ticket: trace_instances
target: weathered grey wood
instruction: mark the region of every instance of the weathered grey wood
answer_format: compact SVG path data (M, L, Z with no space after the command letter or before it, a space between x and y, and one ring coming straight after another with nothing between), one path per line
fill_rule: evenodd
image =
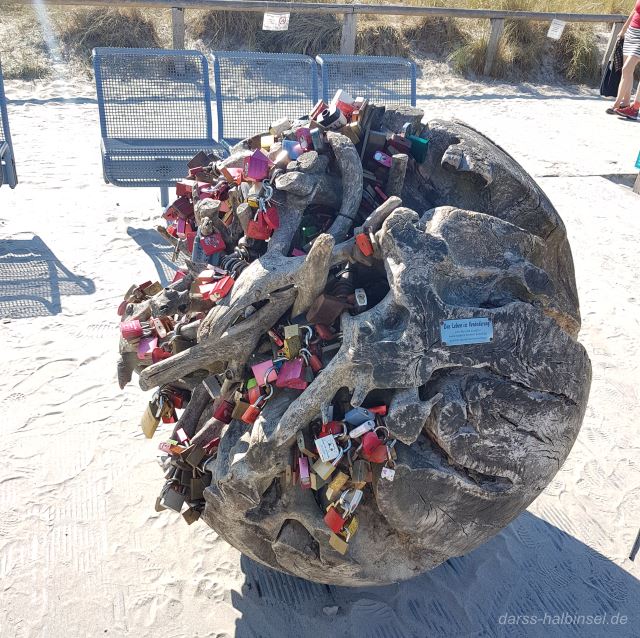
M498 49L499 44L504 28L504 19L491 19L491 32L487 48L484 70L484 74L488 75L491 73Z
M636 178L633 190L635 193L640 194L640 172Z
M176 7L172 7L172 45L174 49L185 49L185 33L184 10L183 8Z
M357 26L357 15L352 12L344 13L340 49L340 53L344 55L355 55L355 49Z
M610 59L612 54L619 34L622 28L622 23L618 22L614 22L612 26L606 50L605 51L602 62L602 67L604 71Z
M349 13L362 14L405 15L477 19L519 19L549 22L555 18L568 22L588 22L592 23L613 22L624 22L628 16L620 14L589 14L553 13L518 11L504 11L480 9L468 9L391 5L305 3L276 1L267 3L260 0L179 0L118 0L114 4L114 0L43 0L43 4L78 6L111 6L172 8L177 6L184 8L205 8L225 11L264 12L265 10L306 13L344 14ZM12 0L14 5L31 5L34 0Z

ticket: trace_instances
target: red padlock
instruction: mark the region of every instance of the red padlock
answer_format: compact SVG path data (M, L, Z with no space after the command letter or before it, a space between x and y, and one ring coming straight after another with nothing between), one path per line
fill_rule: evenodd
M374 431L368 431L362 438L362 442L363 456L372 454L375 450L384 445L383 441L380 439Z
M190 198L192 195L192 189L197 183L195 180L183 179L176 183L176 195L179 197L186 197Z
M262 240L266 240L271 236L272 232L271 228L266 223L263 212L259 210L254 219L250 220L247 225L246 236L253 239Z
M213 417L222 422L226 424L230 423L232 419L232 415L234 408L234 404L231 403L223 399L214 411Z
M329 506L329 507L324 517L324 521L327 526L335 533L336 533L343 529L346 523L346 518L339 514L339 512L333 504Z
M328 326L324 324L319 323L314 325L314 329L320 338L325 341L332 341L335 337L335 332Z
M226 246L221 234L217 232L215 232L210 235L201 237L200 244L206 256L210 256L218 252L224 251Z
M309 365L314 373L317 374L323 367L322 361L318 355L311 353L308 359Z
M251 404L242 415L241 420L246 423L251 425L254 424L261 411L260 407L255 404Z
M370 256L374 254L373 246L366 230L364 227L357 227L354 232L356 243L361 252L365 256Z
M383 416L387 415L387 406L384 404L381 405L367 408L370 412Z
M120 322L120 327L121 335L125 340L130 341L142 337L143 333L143 328L139 320L131 320L131 321Z
M272 230L276 230L279 226L279 217L277 209L275 206L269 206L263 210L264 221L268 227Z
M157 363L172 356L172 353L165 350L161 347L155 347L151 354L152 363Z
M341 422L337 421L329 421L321 426L320 434L320 438L330 435L337 435L343 433L343 426Z
M363 452L362 457L367 461L374 463L386 463L388 459L388 454L387 450L386 445L382 444L382 445L376 448L370 453L365 453Z
M186 247L188 252L191 253L193 252L193 247L197 233L193 231L187 231L185 234L186 243Z
M186 197L180 197L169 205L165 210L162 216L166 219L175 219L177 218L185 220L193 216L194 214L193 203Z

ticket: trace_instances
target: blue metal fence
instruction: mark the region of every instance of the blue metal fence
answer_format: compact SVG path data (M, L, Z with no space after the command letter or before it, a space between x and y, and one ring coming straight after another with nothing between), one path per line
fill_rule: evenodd
M205 56L196 51L145 49L98 48L93 51L93 57L102 139L102 155L105 181L118 186L161 186L163 190L172 185L185 174L187 161L200 151L209 152L222 149L213 139L208 64Z
M318 99L317 67L314 59L306 55L217 51L212 54L214 75L217 124L217 139L234 142L254 134L268 130L270 124L279 118L306 115Z
M325 101L329 101L338 89L343 89L354 97L362 96L374 103L416 106L416 67L414 63L404 58L379 56L358 56L323 54L316 57L321 72L322 82L322 96Z
M0 186L6 183L13 189L18 183L9 124L1 63L0 64L0 169Z

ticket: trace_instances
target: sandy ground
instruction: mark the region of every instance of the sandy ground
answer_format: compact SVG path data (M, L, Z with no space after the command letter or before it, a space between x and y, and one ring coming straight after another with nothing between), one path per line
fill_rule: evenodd
M410 582L383 588L353 589L319 586L270 571L243 557L200 522L189 527L172 512L155 513L152 507L163 480L155 458L158 439L145 441L137 425L146 399L133 383L121 392L116 384L117 304L131 282L170 274L169 252L151 231L159 211L157 190L112 188L102 182L97 111L91 86L57 81L42 86L9 81L7 88L20 183L16 190L0 189L0 328L5 345L0 363L0 402L4 414L0 444L0 637L177 636L351 636L379 638L509 636L585 636L630 638L640 636L640 556L634 563L627 559L640 525L640 445L638 441L640 289L637 241L640 234L640 197L603 176L631 174L638 151L640 125L604 115L605 103L592 92L554 88L466 83L435 74L419 83L420 103L429 116L456 116L480 128L516 157L540 182L566 222L573 249L584 322L581 337L593 360L594 380L584 425L568 460L549 487L523 515L485 546Z

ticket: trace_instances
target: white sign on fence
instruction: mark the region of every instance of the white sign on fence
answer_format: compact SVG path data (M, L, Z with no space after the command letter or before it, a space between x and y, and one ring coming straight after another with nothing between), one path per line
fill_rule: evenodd
M565 27L567 23L565 21L554 19L551 23L549 30L547 34L547 37L555 40L559 40L563 33Z
M288 30L290 15L290 13L264 13L263 24L262 29L272 31L284 31Z

